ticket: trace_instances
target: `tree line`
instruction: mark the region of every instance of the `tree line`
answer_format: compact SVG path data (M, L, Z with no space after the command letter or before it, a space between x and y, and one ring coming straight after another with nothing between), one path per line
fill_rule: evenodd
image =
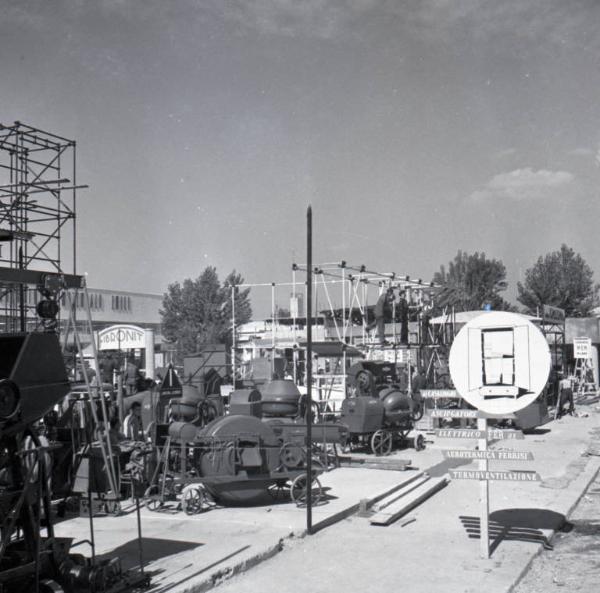
M523 282L517 282L517 298L520 308L506 301L502 295L507 288L506 269L502 261L488 258L484 253L469 254L460 250L450 263L434 274L433 281L441 287L435 299L437 313L448 307L454 307L455 311L477 310L487 306L494 310L520 311L535 315L543 304L559 307L570 317L586 317L599 303L599 285L594 283L592 270L580 254L563 243L560 249L540 257L525 273ZM244 278L234 270L221 283L215 267L209 266L196 278L170 284L164 296L160 312L164 337L174 345L176 358L180 360L182 356L199 350L203 344L220 343L231 347L232 335L232 307L235 300L235 325L245 323L252 318L250 288L243 288Z

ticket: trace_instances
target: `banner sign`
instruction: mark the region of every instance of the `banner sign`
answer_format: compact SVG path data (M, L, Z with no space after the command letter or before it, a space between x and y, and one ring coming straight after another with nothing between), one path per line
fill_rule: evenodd
M521 481L526 482L541 481L540 475L535 472L527 472L511 471L507 472L499 471L467 470L450 470L451 479L487 480L502 481Z
M524 461L533 460L533 454L529 452L506 450L472 450L460 449L458 450L443 450L442 452L444 457L448 459L481 459L504 460Z
M479 418L478 410L462 409L433 409L431 412L431 418Z
M442 438L465 438L480 439L485 438L486 435L485 431L470 429L439 429L435 431L436 436Z
M104 329L98 332L99 350L117 350L140 349L145 348L145 331L139 327L131 325L116 325Z
M449 399L459 399L460 397L456 390L452 389L421 389L420 394L423 399L440 399L444 398Z
M583 337L577 337L573 339L574 359L588 359L592 358L592 349L591 338Z
M541 313L542 317L542 321L548 323L565 323L565 310L560 308L548 305L542 305L542 309Z

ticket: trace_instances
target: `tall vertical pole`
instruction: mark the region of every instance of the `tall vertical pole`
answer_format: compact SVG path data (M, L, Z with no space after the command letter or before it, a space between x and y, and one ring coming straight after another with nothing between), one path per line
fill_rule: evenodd
M231 299L232 321L232 341L231 358L232 380L233 387L235 390L236 364L236 338L235 297L235 285L232 285L231 290Z
M480 549L481 557L489 560L489 483L487 479L480 480ZM477 429L484 432L483 438L478 440L478 447L479 451L487 451L487 418L477 418ZM480 459L478 462L480 471L487 472L488 468L488 459Z
M272 321L271 344L271 375L273 379L275 369L275 365L274 361L275 357L275 345L276 341L275 334L276 330L275 321L276 312L275 297L275 283L271 283L271 309Z
M306 365L307 373L306 423L307 427L307 466L307 476L306 480L307 488L306 509L307 531L310 535L312 531L312 424L312 274L312 208L308 205L307 214L307 309L306 313L307 331Z

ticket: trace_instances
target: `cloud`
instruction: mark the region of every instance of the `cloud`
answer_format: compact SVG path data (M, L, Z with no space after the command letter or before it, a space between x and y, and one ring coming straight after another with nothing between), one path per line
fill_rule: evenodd
M524 39L552 46L575 45L581 49L593 52L600 48L600 30L590 28L589 24L600 16L600 4L593 0L530 0L526 2L518 0L417 0L203 0L203 8L210 6L212 11L227 20L236 22L239 27L279 36L331 39L350 34L361 36L372 22L385 23L396 36L407 36L431 42L449 42L457 36L478 39L490 44L490 36L497 40ZM580 33L586 31L585 40Z
M580 147L569 151L569 153L568 154L572 156L589 157L594 155L594 151L592 149Z
M530 168L523 168L496 175L482 188L472 193L470 198L475 201L490 200L511 200L518 201L544 199L554 197L558 191L563 191L574 182L574 177L571 173L564 171L534 170Z

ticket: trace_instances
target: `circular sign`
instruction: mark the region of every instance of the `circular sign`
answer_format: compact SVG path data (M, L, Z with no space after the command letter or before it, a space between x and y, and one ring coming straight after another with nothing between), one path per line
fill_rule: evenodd
M539 396L547 382L551 361L548 343L540 330L524 317L518 314L506 312L484 313L468 322L457 335L451 347L449 359L450 373L456 389L463 399L476 408L486 413L499 415L511 413L523 409Z

